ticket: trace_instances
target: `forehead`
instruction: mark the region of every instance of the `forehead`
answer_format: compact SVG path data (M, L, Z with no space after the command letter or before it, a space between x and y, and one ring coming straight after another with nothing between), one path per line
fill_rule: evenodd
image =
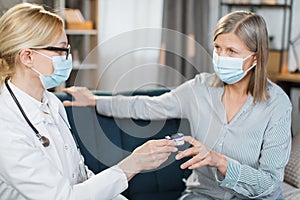
M66 35L64 31L58 35L52 43L51 41L51 45L66 45L68 44L68 40Z
M248 50L247 46L245 44L236 34L232 33L224 33L224 34L217 35L219 36L215 39L214 43L221 46L221 47L226 48L232 48L242 50Z

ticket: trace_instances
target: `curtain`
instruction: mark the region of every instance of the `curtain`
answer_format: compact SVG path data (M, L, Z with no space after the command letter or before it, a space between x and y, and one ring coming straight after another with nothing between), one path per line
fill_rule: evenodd
M93 79L93 82L97 85L93 88L115 92L127 90L133 90L139 88L151 87L158 81L159 55L159 49L161 41L161 34L163 0L151 0L146 1L136 0L99 0L99 20L98 24L99 30L99 44L97 48L92 54L99 59L97 72L96 76L97 80Z
M208 52L211 45L209 34L209 24L210 20L209 5L209 1L205 0L164 0L163 15L163 28L168 29L163 32L162 39L162 43L160 57L160 62L161 66L160 77L161 82L163 82L165 86L171 87L176 86L187 80L191 79L197 74L201 72L212 72L213 70L211 62L211 58Z

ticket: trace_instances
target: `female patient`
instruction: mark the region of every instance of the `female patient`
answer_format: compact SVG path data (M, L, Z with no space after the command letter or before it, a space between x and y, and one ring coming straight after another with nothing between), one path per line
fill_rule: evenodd
M120 96L112 97L95 97L85 88L74 87L64 90L75 97L75 102L65 102L65 105L83 106L88 105L95 105L99 113L109 115L147 119L176 118L183 117L189 120L193 137L184 138L193 146L177 154L177 159L190 156L194 156L182 165L182 169L187 168L194 170L186 182L186 190L180 199L188 200L193 199L275 199L280 198L280 189L284 173L284 169L289 157L291 134L290 130L291 116L291 105L288 97L279 87L267 79L268 47L268 35L264 19L259 14L241 11L236 11L227 15L220 19L215 28L214 35L213 63L215 74L202 73L178 87L170 92L157 97L147 97L143 96L129 97Z
M96 175L87 169L72 137L64 108L61 102L51 93L46 90L58 85L67 79L72 67L72 59L62 19L56 15L44 10L41 6L24 3L17 5L6 12L0 19L0 86L1 90L0 97L0 162L0 199L8 199L21 200L25 199L38 200L44 199L59 200L76 199L80 200L87 199L103 199L124 198L119 195L128 186L127 181L140 171L153 169L157 167L167 159L171 152L177 151L174 142L167 140L150 141L135 149L133 153L118 164Z

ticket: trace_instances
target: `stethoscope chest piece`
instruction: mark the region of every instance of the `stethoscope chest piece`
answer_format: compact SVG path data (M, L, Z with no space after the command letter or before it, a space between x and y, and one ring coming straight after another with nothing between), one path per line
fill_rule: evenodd
M44 147L48 147L50 143L49 139L47 137L43 136L42 135L39 139L39 140Z

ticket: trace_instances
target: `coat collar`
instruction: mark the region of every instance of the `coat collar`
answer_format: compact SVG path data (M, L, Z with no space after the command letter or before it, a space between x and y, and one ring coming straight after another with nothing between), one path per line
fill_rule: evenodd
M57 123L58 121L59 115L58 110L59 112L59 108L57 104L52 104L51 101L52 96L48 94L49 93L45 90L43 94L43 98L42 102L40 102L21 90L9 81L8 82L8 83L10 87L20 104L25 113L30 121L33 125L36 125L43 122L50 123ZM9 92L5 86L5 90L7 90L8 94L10 96ZM19 110L16 104L15 107Z

